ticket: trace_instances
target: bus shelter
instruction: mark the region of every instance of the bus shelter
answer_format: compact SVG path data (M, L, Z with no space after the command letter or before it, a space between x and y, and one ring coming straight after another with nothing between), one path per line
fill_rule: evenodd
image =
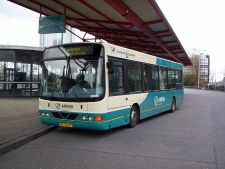
M37 0L32 0L28 1L22 0L8 0L11 2L39 13L40 14L39 25L39 33L53 33L57 32L62 33L67 30L73 34L83 42L91 41L104 40L111 44L113 44L131 49L176 62L181 63L185 66L192 65L191 61L178 38L155 0L99 0L95 1L91 0L49 0L45 1ZM83 32L83 36L65 27L65 25L69 25L70 27L75 28ZM87 35L93 35L92 39Z
M18 97L25 96L39 96L40 83L41 79L41 61L43 53L44 48L34 47L14 46L10 46L6 45L8 46L0 46L0 97L13 97L20 96Z

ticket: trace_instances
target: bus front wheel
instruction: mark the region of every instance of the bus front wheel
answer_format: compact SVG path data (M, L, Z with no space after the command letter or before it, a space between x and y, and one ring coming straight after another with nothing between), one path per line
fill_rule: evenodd
M176 99L174 97L172 100L171 108L170 112L173 113L176 109Z
M132 128L135 127L138 121L138 112L136 106L132 106L130 113L130 121L128 125L131 129Z

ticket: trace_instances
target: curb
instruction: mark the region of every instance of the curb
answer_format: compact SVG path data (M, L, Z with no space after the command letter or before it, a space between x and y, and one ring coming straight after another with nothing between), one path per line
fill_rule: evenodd
M23 145L33 140L50 132L58 128L59 127L51 126L47 126L45 127L33 132L18 138L2 145L0 145L0 156L6 153Z

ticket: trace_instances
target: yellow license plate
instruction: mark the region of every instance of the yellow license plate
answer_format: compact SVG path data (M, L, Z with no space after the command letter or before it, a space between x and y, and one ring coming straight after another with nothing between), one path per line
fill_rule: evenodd
M73 125L72 124L64 123L60 123L60 126L63 127L73 127Z

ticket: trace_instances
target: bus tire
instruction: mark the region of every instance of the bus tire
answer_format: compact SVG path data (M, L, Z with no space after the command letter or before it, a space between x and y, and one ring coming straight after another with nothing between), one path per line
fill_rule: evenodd
M130 111L130 121L128 125L128 127L132 128L135 127L138 121L138 111L136 107L137 106L132 106L131 110Z
M173 113L176 109L176 99L173 97L171 105L171 109L170 112Z

